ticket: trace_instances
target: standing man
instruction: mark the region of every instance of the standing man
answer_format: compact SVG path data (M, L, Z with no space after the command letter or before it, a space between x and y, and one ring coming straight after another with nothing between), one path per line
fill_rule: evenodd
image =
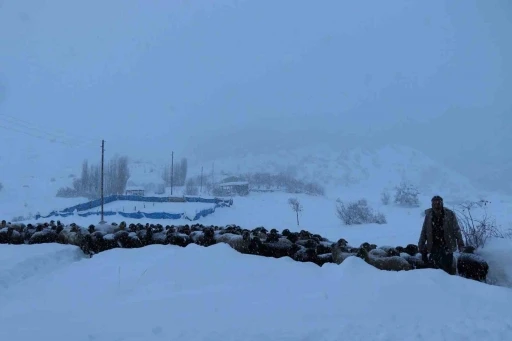
M430 253L430 259L436 268L439 268L452 275L456 275L456 267L454 263L453 254L458 249L462 252L464 245L461 232L455 213L451 210L444 207L443 200L440 196L434 196L431 200L432 208L425 210L425 217L418 245L420 252L425 255Z

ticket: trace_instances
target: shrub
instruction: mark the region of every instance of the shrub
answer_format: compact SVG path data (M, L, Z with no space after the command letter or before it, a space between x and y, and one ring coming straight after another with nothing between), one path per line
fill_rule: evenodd
M351 202L345 205L343 202L338 199L336 209L336 213L339 219L346 225L370 224L371 223L382 224L386 224L387 221L383 213L378 212L374 212L374 210L368 206L367 200L363 199L359 200L355 202Z
M3 188L3 185L0 181L0 192Z
M389 205L391 198L390 194L387 190L383 190L381 194L381 200L382 204L387 205Z
M420 205L418 196L419 192L417 188L411 184L403 180L399 185L395 187L395 193L394 200L395 204L406 207L419 207Z
M473 246L475 249L483 247L489 237L505 238L509 236L509 232L504 233L497 227L495 219L487 213L487 206L490 202L483 200L475 202L468 202L458 205L454 210L456 214L466 246ZM481 213L477 218L475 215L477 209L481 209Z
M312 183L306 183L304 187L304 190L306 194L311 195L315 195L324 196L325 192L324 188L320 185L316 183L310 182Z
M66 198L70 198L77 197L78 195L77 191L73 188L69 187L65 187L59 189L56 194L56 197Z

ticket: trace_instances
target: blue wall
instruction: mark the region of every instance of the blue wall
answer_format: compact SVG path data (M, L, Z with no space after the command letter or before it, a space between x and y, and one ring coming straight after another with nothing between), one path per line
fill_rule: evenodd
M211 203L216 205L212 208L204 209L199 212L193 217L189 217L184 213L178 214L174 213L158 212L147 213L141 212L134 212L130 213L109 211L104 211L104 216L110 216L119 215L125 218L138 219L148 218L149 219L186 219L191 221L195 221L210 214L214 213L217 208L222 207L230 207L233 203L232 199L211 198L191 197L185 197L185 202L190 202ZM101 215L101 212L93 212L77 213L79 212L88 210L102 206L101 205L101 199L97 199L92 201L67 208L59 212L55 210L46 216L36 215L35 219L55 217L67 217L75 215L75 211L77 216L84 217L95 215ZM120 200L127 201L150 202L169 202L168 197L145 197L137 196L113 195L104 198L104 204Z

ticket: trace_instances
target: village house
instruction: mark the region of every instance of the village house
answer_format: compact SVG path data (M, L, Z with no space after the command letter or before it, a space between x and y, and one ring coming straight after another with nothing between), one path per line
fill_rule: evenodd
M130 196L128 195L137 196L144 196L145 194L144 187L140 186L128 186L125 191L125 195Z

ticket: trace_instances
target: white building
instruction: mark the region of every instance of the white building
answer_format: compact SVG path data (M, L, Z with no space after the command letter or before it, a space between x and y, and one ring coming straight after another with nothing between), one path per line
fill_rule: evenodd
M145 194L149 195L149 193L159 194L163 194L165 191L165 183L160 172L155 168L143 164L139 165L137 164L130 167L130 177L127 182L127 187L139 187L143 189Z

